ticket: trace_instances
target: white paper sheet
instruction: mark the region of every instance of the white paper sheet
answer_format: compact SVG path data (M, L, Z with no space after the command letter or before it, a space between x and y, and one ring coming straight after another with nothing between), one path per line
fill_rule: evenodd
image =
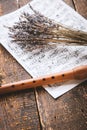
M9 37L8 33L8 29L4 27L4 25L11 26L20 19L19 18L19 17L22 12L28 12L31 14L33 13L31 9L30 9L28 5L26 5L20 9L10 14L0 17L0 42L13 56L24 68L32 77L37 77L48 74L63 71L68 70L80 65L86 65L87 63L87 47L85 46L65 46L61 44L61 46L57 45L59 44L52 45L54 46L49 45L45 46L40 46L40 48L37 47L37 46L32 49L31 48L30 49L28 45L24 47L20 46L15 43L11 43L11 39ZM33 0L31 3L32 7L36 10L38 11L45 16L55 20L55 22L60 22L60 23L77 29L82 30L87 32L87 20L86 20L67 5L61 0L43 0L45 1L37 0ZM55 98L56 98L61 95L78 85L78 84L82 82L83 81L68 81L70 82L60 84L56 84L48 86L42 86Z

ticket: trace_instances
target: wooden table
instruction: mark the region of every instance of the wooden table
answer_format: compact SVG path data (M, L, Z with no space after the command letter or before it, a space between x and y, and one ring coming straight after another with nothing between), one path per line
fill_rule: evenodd
M87 128L87 81L86 81L73 89L62 96L55 100L45 91L42 87L37 89L31 89L23 91L10 94L7 94L3 96L0 96L0 130L42 130L40 129L47 130L86 130ZM8 52L0 45L0 77L2 80L2 84L22 80L29 78L30 78L29 74L24 70ZM10 12L14 10L15 10L28 2L30 0L19 0L17 4L17 0L0 0L0 14L2 15ZM64 1L68 4L86 18L87 18L87 0L66 0Z

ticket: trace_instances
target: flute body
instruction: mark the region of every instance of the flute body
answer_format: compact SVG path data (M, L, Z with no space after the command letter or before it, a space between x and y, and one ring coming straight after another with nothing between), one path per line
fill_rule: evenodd
M35 78L24 80L17 82L7 84L3 85L0 86L0 94L2 94L12 92L22 90L30 88L34 88L39 86L52 84L66 81L75 79L78 80L82 80L87 78L87 65L82 66L78 67L77 67L71 70L64 72L60 73L56 73L49 75L37 78Z

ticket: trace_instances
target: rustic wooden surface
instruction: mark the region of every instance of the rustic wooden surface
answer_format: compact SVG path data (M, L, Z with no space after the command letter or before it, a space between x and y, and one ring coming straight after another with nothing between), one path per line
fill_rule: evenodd
M75 7L77 11L78 12L84 17L87 19L87 0L73 0L74 2Z
M55 100L48 94L47 93L44 89L37 89L36 94L37 103L39 111L40 117L41 122L43 130L86 130L87 128L87 81L86 81L70 91L65 94L56 100ZM87 12L86 12L83 10L87 10L87 5L86 7L87 2L86 0L82 1L81 0L75 1L77 0L72 1L70 0L66 0L64 1L77 11L81 14L86 18L87 18ZM80 8L80 7L82 7L81 11ZM83 8L82 6L83 4Z
M39 116L38 113L36 101L34 89L32 89L28 91L24 91L12 94L8 94L4 96L0 97L0 130L35 130L39 130L40 128ZM14 59L0 44L0 77L2 77L2 84L12 82L28 78L30 77L27 73ZM17 9L19 5L21 6L29 1L29 0L24 1L24 4L22 1L24 0L20 0L19 3L16 3L16 0L3 0L1 1L0 2L2 15L7 13L12 12L12 11ZM8 6L7 4L8 2Z
M41 129L46 130L86 130L87 128L87 81L86 81L57 99L55 101L43 88L35 89L37 90L32 89L19 92L5 95L0 97L0 130L37 130ZM23 80L30 77L27 73L4 48L0 45L0 79L2 79L2 84L16 81L21 80ZM17 0L11 1L13 0L0 0L0 15L3 15L13 11L25 4L30 0L19 0L17 4ZM64 0L64 1L86 18L87 18L87 0Z

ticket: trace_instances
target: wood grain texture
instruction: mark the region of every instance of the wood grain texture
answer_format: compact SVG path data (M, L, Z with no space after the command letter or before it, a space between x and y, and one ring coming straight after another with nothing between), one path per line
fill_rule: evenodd
M38 88L36 92L36 96L38 107L39 112L40 116L40 119L43 130L86 130L87 128L87 123L86 125L87 117L87 88L87 81L81 84L77 87L73 89L57 99L58 100L53 99L43 88L39 89ZM66 3L75 9L76 8L75 3L71 0L65 0ZM86 12L84 10L84 16L86 16ZM81 5L81 1L79 4ZM76 9L78 12L80 11Z
M0 130L34 130L38 130L40 129L40 125L38 113L35 96L34 89L31 89L29 90L16 93L8 94L1 97L0 95ZM14 59L0 44L0 84L2 80L2 84L26 79L31 77L29 75L25 70L24 72L24 70ZM1 0L0 2L1 8L3 12L1 12L1 15L3 15L7 13L11 12L17 9L18 7L16 0L12 1L13 0ZM22 0L20 6L24 5L25 3L26 5L25 1ZM22 3L23 1L23 4Z
M1 97L0 98L0 130L37 130L41 129L40 124L41 121L42 130L86 130L87 128L87 88L87 81L78 86L57 99L58 100L54 100L43 88L36 89L35 93L33 89L12 94L8 94ZM1 45L0 46L0 75L3 84L16 81L23 80L30 77L27 73ZM28 0L19 0L17 4L17 0L11 1L13 0L0 0L1 10L1 15L4 14L8 13L15 10L21 6L27 3ZM74 0L74 5L72 0L65 0L65 2L74 8L75 7L77 11L81 14L86 18L87 18L86 9L86 0ZM81 12L80 7L84 7ZM40 116L40 123L39 121L39 115ZM37 108L37 104L38 106L38 111ZM35 98L35 94L36 92L36 96ZM39 110L39 114L38 116L38 112Z
M87 88L87 82L84 82L84 83L80 85L74 89L73 89L62 96L56 100L51 97L45 90L41 88L42 89L37 89L37 93L36 94L39 112L40 114L40 118L43 130L75 130L86 130L87 126L86 127L87 114L86 116L87 110L87 91L86 86Z
M3 14L2 7L1 3L0 6L0 16Z
M16 0L3 0L5 1L1 0L0 0L0 4L2 7L3 12L2 15L7 14L17 9L17 5Z
M75 9L74 3L73 0L63 0L64 2L70 6Z
M34 129L39 130L40 128L38 113L37 109L35 96L34 91L34 89L30 89L30 90L20 92L11 94L8 94L4 96L0 97L0 130L16 130L14 129L21 130L30 130ZM0 73L3 78L2 82L3 84L5 83L17 81L24 79L30 78L30 76L24 70L13 58L1 45L0 47L0 53L1 57L0 58L1 65L0 69Z
M18 0L18 8L26 4L32 0Z
M1 10L2 14L1 12L2 15L7 14L14 11L19 8L31 1L32 0L0 0L0 4Z
M36 130L38 129L39 130L40 128L38 117L38 115L36 105L35 98L33 90L28 90L30 91L25 91L21 93L17 93L8 95L4 97L5 96L1 97L0 98L0 125L1 123L0 128L0 130L28 130L36 129Z
M80 13L83 17L87 18L87 0L73 0L74 2L75 7L77 11L78 13L79 11L79 15Z

